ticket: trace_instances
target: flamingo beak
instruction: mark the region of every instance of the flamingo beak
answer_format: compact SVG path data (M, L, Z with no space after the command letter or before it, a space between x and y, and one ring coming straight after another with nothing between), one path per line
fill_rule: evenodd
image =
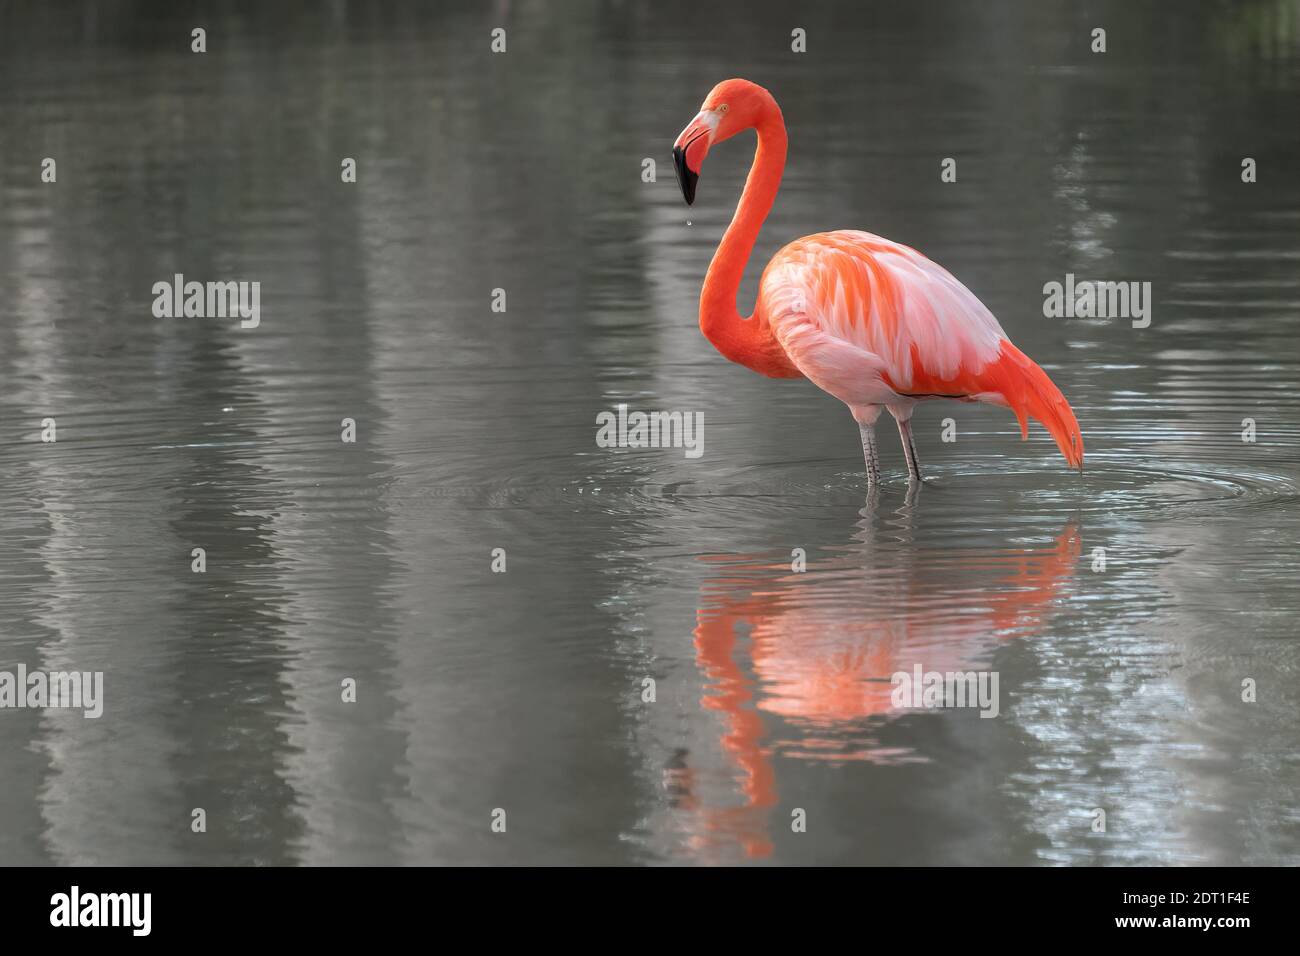
M682 132L677 139L673 149L674 163L678 179L684 198L688 205L693 204L700 170L711 143L719 118L715 111L700 112Z

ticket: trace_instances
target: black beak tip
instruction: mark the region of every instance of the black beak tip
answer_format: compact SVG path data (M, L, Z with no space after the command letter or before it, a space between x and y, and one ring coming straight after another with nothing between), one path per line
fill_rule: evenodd
M686 164L685 151L680 147L674 147L673 153L675 170L684 199L688 205L693 205L698 179L698 174L690 170Z

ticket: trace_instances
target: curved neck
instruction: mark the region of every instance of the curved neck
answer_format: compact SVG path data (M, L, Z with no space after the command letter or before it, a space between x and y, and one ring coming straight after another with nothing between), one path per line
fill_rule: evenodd
M725 357L744 364L744 357L765 345L771 334L764 324L746 321L737 311L736 300L746 264L762 225L773 204L779 188L787 154L787 137L781 113L773 103L773 111L756 124L757 144L754 160L735 214L712 260L702 288L700 303L700 326L703 333Z

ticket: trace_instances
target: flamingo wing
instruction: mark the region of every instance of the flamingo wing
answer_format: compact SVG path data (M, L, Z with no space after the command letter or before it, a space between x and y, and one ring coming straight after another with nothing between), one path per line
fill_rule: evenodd
M792 363L810 380L854 409L882 405L905 406L919 399L943 397L1005 405L1014 411L1026 438L1029 416L1045 424L1071 467L1082 467L1083 445L1077 422L1067 401L1043 371L1010 342L997 320L972 292L940 266L913 249L862 231L838 231L807 236L786 246L770 261L760 284L759 310Z

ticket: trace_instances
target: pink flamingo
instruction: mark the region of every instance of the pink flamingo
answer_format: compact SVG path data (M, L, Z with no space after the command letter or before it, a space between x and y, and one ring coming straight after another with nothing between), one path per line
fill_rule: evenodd
M1010 342L997 320L972 292L941 267L913 249L862 231L834 231L803 237L782 248L764 269L754 315L741 318L736 309L737 292L753 245L778 191L786 159L787 137L780 107L766 89L741 78L718 83L674 144L675 166L686 203L693 203L701 165L711 146L752 127L757 133L757 150L737 210L712 260L700 294L700 330L726 359L773 378L806 378L847 405L860 427L869 489L880 482L874 426L883 406L897 420L911 483L922 481L910 424L916 403L939 397L1009 406L1027 438L1029 415L1047 427L1070 466L1083 469L1083 440L1070 405L1044 371Z

